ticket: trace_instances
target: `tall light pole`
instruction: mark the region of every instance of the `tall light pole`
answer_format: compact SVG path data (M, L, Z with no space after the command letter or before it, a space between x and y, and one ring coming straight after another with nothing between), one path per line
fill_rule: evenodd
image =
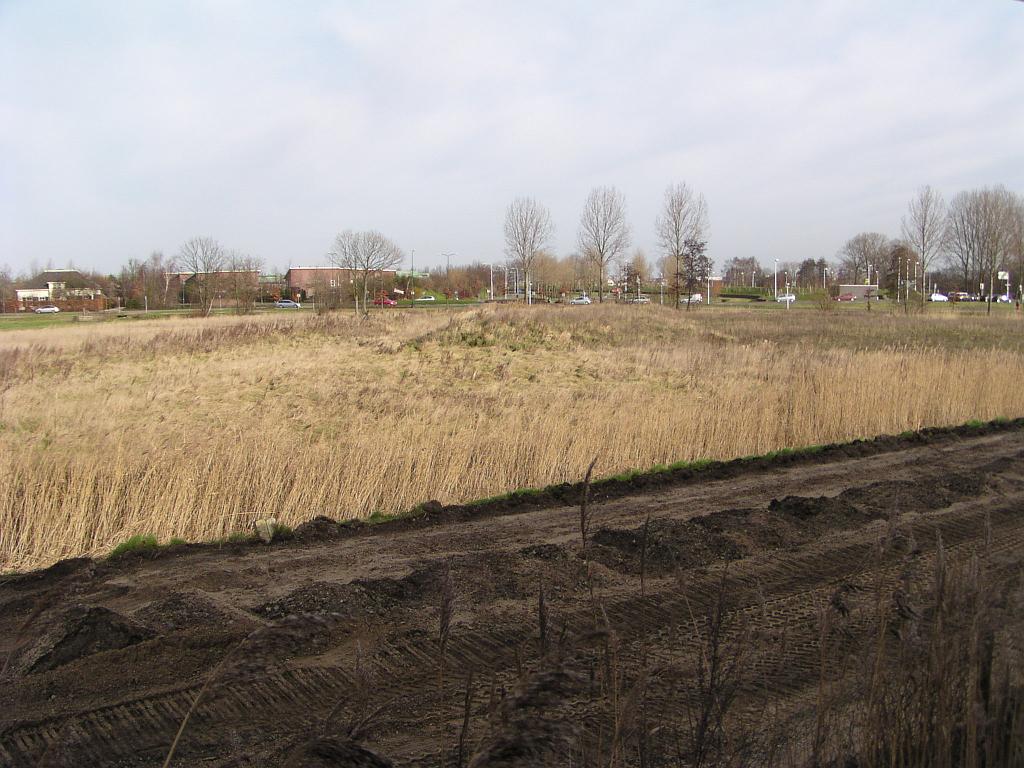
M774 297L777 298L778 294L777 288L778 288L777 274L778 270L778 259L774 259L774 271L773 280L774 288L773 286L774 293Z
M411 302L415 302L414 289L415 272L414 263L415 249L411 249L411 258L409 283L408 287L409 291L409 297ZM415 307L414 303L410 306Z
M450 257L457 254L450 252L443 252L441 255L446 258L446 307L450 308L451 287L450 274Z

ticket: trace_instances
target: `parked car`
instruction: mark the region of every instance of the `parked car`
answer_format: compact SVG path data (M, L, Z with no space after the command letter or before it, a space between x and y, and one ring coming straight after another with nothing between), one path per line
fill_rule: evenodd
M283 299L276 302L274 306L277 308L286 309L301 309L301 304L292 300Z
M995 301L999 303L1011 303L1012 300L1008 294L1004 294L996 297Z
M592 302L590 298L585 295L580 295L582 296L577 296L571 299L569 303L571 305L590 305Z
M625 299L626 303L637 304L649 304L651 300L647 296L642 294L638 296L630 296Z
M38 314L46 314L57 313L61 311L57 306L50 305L35 308L34 312Z
M397 306L398 302L397 301L387 297L379 297L372 302L376 306Z
M930 294L929 301L936 302L948 302L949 298L945 295L938 292Z
M852 293L844 293L837 296L836 300L842 302L852 302L856 300L856 295Z
M436 301L435 296L428 294L414 299L415 302L432 302Z
M948 299L951 301L962 302L971 301L971 297L969 293L960 291L958 292L950 292L948 295Z
M777 302L784 303L790 303L796 301L796 295L789 293L779 294L776 299Z
M699 303L703 303L704 299L703 294L699 293L693 293L689 298L689 303L694 304ZM685 297L680 297L680 302L685 304L687 300Z

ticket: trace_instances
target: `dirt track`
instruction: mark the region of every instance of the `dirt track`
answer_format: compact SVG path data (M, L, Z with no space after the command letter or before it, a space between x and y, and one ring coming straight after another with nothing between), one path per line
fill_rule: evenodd
M371 715L361 743L399 765L437 766L459 738L467 673L475 671L467 752L487 730L488 701L538 663L538 592L543 584L551 646L581 644L595 621L575 506L555 504L472 516L466 513L353 531L322 521L297 532L296 540L270 546L206 547L114 562L73 561L0 583L0 660L9 659L0 682L0 765L158 766L202 683L230 649L260 626L276 626L290 615L323 614L327 623L302 625L271 653L249 653L243 644L198 705L175 758L174 765L232 766L281 765L296 743L321 731L332 709L331 727ZM876 552L878 539L898 521L927 560L940 535L947 550L968 549L985 538L989 521L994 550L1019 560L1024 554L1024 428L944 434L848 456L836 451L797 461L768 462L593 502L590 557L596 602L609 618L627 674L643 652L660 673L650 686L647 700L665 717L684 706L692 617L706 610L724 579L731 612L759 615L765 630L786 634L765 674L777 700L796 710L815 684L817 613L839 586L855 591L895 564ZM454 587L455 609L446 655L444 703L438 695L438 616L443 572L448 566ZM583 691L568 706L587 731L604 728ZM644 597L640 597L640 531L650 516ZM572 656L586 678L585 654Z

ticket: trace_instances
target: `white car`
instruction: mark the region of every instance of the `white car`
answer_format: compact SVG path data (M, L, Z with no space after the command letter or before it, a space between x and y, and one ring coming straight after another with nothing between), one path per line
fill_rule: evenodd
M275 302L275 308L286 309L301 309L301 304L292 300L284 299Z
M930 295L929 300L933 302L947 302L950 300L947 296L937 292Z
M585 295L572 298L569 303L571 305L590 305L592 302L590 298Z
M61 311L57 306L49 305L35 308L34 312L38 314L46 314L57 313Z
M435 296L428 294L414 299L415 302L432 302L436 301Z
M790 303L796 301L796 295L789 293L784 294L777 295L776 301L782 303Z

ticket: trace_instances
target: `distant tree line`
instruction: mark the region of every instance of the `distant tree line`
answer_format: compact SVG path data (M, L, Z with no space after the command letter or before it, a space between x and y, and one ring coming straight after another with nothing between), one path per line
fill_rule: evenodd
M595 187L584 202L577 230L578 251L560 260L546 249L555 230L549 210L531 197L517 198L507 207L504 226L506 264L501 266L507 281L508 270L514 270L517 296L521 273L524 296L532 302L534 284L549 285L554 282L559 292L581 291L597 293L598 302L603 302L610 282L622 294L644 286L650 290L652 281L663 290L667 289L676 307L689 306L691 296L709 277L712 264L707 255L708 212L705 198L683 183L668 186L662 208L654 223L660 254L657 264L658 274L656 278L645 253L640 249L630 250L632 232L628 221L624 195L613 186Z
M994 294L1002 294L1008 286L997 278L1000 272L1010 273L1010 291L1018 295L1024 271L1024 197L999 185L958 192L947 204L941 193L929 186L921 187L910 201L902 219L900 238L891 238L878 232L861 232L847 241L838 253L844 276L852 282L870 281L908 301L912 290L922 303L931 287L945 291L957 290L984 295L990 304Z
M503 262L455 264L415 280L416 289L459 297L516 297L532 302L535 296L558 297L583 291L603 301L610 288L619 296L634 291L659 292L678 308L687 307L711 275L713 263L708 255L709 210L704 196L684 183L669 184L653 228L658 251L652 260L641 248L634 248L624 195L612 185L593 188L584 202L577 227L575 252L558 257L550 246L556 229L550 211L533 197L517 197L505 209ZM1006 289L997 279L1003 270L1012 274L1011 291L1018 294L1024 273L1024 197L1001 186L961 191L947 203L937 190L925 185L912 198L902 219L899 238L873 231L855 234L838 250L834 267L824 258L795 261L779 260L765 266L752 256L732 257L723 264L722 280L731 293L765 292L775 288L808 291L848 284L870 283L900 298L924 301L931 288L982 293L989 297ZM207 315L218 302L248 313L260 299L279 298L280 290L264 293L259 277L264 265L262 259L224 247L211 237L192 237L170 257L157 250L144 259L131 259L116 275L82 271L109 298L126 307L159 309L187 304ZM325 256L331 264L354 275L348 285L324 291L324 307L340 306L346 292L359 311L367 312L380 288L397 288L395 280L377 283L381 274L399 268L407 258L400 247L380 232L346 230L338 234ZM27 274L15 276L8 267L0 268L0 306L14 305L14 288L41 271L33 262Z

